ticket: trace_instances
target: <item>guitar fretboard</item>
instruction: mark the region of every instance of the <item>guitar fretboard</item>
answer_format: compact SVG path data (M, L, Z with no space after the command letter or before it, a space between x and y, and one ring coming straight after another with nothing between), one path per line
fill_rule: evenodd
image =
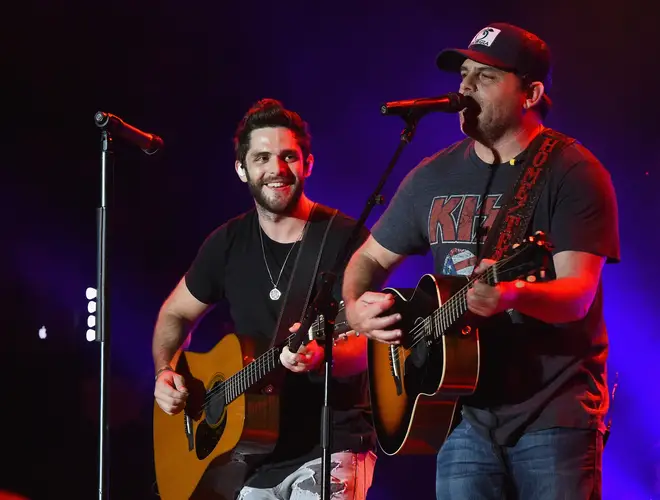
M222 383L225 396L225 404L228 404L245 392L276 368L281 363L279 358L282 348L278 346L270 349L250 363L242 369L227 379ZM286 339L288 344L296 334L293 334Z
M281 364L279 357L285 344L293 351L297 351L303 341L304 336L303 332L299 331L292 334L280 345L270 349L240 370L208 391L205 398L205 405L219 397L224 398L224 403L229 404L252 387ZM313 339L322 329L322 318L317 318L312 324L309 333ZM347 324L345 319L333 325L335 332L344 328ZM343 304L338 311L343 312Z
M421 337L418 332L413 332L413 345L420 341L424 336L428 340L436 340L443 336L467 310L467 293L471 284L477 280L481 280L492 286L495 284L498 271L498 263L495 263L482 275L471 280L421 323Z
M481 274L471 279L459 290L431 314L410 330L411 348L421 341L425 341L429 344L443 336L468 310L467 301L467 294L470 288L477 280L493 286L502 281L510 281L516 279L521 279L524 275L529 280L537 271L543 279L547 265L542 263L552 258L550 251L551 247L545 239L543 233L537 232L519 245L513 245L514 253L496 262Z

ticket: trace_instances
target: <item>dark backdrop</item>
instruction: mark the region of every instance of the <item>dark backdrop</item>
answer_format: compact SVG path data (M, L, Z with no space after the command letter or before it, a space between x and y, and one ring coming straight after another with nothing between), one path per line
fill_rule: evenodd
M33 498L94 498L97 483L96 458L99 344L86 342L86 287L95 285L95 208L99 199L99 133L92 121L96 110L108 111L164 138L167 148L153 157L117 141L112 256L112 498L149 499L154 479L151 447L152 375L150 336L158 307L185 270L205 236L220 223L250 207L250 195L234 174L231 140L236 123L254 101L273 96L299 112L310 123L317 166L307 188L311 197L357 217L397 144L401 121L378 115L381 101L436 95L457 89L458 78L437 72L433 58L446 45L464 46L485 23L503 20L522 25L548 40L556 59L552 96L556 104L547 124L579 138L611 171L619 197L623 263L605 269L607 319L611 337L611 371L621 375L613 413L615 427L603 459L606 499L647 498L657 490L660 434L657 424L658 341L656 281L658 161L657 132L658 45L656 19L638 0L622 3L556 1L536 4L522 1L464 3L339 1L314 5L303 1L199 2L186 5L168 0L112 3L32 0L2 7L2 163L0 189L0 256L2 360L2 456L0 486ZM370 498L433 498L434 457L381 458ZM403 176L421 158L460 138L456 116L439 114L426 117L384 189L388 199ZM229 327L225 309L209 315L193 339L193 349L209 348ZM431 263L428 257L409 260L392 279L394 285L412 286ZM46 326L47 339L38 338L39 327ZM369 226L381 212L376 207Z

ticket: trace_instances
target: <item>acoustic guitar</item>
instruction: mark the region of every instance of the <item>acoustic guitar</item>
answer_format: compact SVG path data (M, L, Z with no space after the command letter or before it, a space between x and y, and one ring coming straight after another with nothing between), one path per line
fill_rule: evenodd
M258 345L249 338L228 334L207 353L198 353L178 350L171 363L184 378L189 394L184 411L174 415L168 415L154 402L153 435L156 479L159 495L164 500L187 500L194 497L200 481L210 464L223 463L232 452L258 456L270 453L277 443L280 417L277 370L281 365L279 355L286 344L294 352L300 345L324 338L323 316L319 315L306 334L302 332L293 333L282 343L257 356ZM346 338L350 329L346 320L342 301L333 328L335 339Z
M412 292L387 287L382 292L394 294L395 304L385 314L401 313L402 319L391 328L400 328L403 333L400 345L391 345L370 339L368 343L368 366L371 404L376 434L380 448L388 455L403 454L433 454L437 452L454 425L460 397L472 394L477 387L480 371L479 317L468 312L466 294L471 285L477 280L492 284L520 279L531 281L545 278L552 257L550 245L540 231L518 245L480 276L471 278L425 274Z

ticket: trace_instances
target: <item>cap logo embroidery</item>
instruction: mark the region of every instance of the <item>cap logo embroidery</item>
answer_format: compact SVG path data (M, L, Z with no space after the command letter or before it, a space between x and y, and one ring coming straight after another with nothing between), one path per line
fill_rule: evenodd
M482 45L488 47L490 47L496 38L499 34L501 30L496 28L489 27L485 28L475 35L470 44L470 46L475 45Z

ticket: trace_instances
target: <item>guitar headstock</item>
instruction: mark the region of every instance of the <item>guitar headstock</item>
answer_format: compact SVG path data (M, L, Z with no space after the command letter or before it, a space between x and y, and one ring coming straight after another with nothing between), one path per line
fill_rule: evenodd
M507 252L501 260L495 263L489 280L494 283L505 281L524 280L530 282L545 279L548 271L551 267L552 251L553 246L545 234L538 230L534 235L529 236L519 243L513 245L511 249Z

